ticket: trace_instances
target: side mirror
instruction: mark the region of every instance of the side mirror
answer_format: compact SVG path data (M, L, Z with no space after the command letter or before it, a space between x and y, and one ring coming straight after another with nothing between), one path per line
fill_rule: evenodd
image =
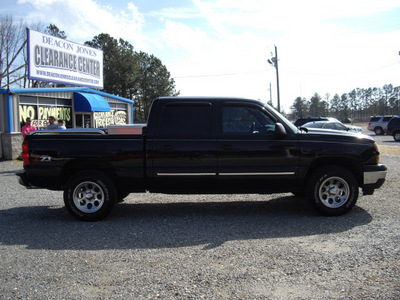
M284 139L282 138L286 137L287 133L285 128L282 124L278 122L278 123L275 124L275 137L278 139Z

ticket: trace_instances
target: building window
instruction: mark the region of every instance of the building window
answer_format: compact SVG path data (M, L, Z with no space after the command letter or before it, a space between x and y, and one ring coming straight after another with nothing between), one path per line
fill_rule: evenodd
M67 128L72 127L72 99L63 99L21 95L19 98L19 115L21 126L21 128L28 116L32 119L32 125L39 129L44 129L47 125L49 116L54 116L57 120L60 119L64 120Z
M94 118L94 127L97 128L105 128L110 125L116 125L127 124L128 122L128 105L124 103L109 103L111 111L109 112L94 112L93 116Z

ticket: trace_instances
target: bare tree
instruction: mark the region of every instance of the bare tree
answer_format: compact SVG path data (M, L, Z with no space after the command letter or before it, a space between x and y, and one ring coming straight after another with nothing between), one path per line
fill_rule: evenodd
M28 79L28 56L27 51L28 53L27 47L23 47L22 52L22 57L25 68L23 70L23 74L20 76L24 78L23 79L19 84L20 87L27 88L35 86L38 86L37 81L31 80ZM38 23L33 23L28 26L31 29L36 31L43 32L44 30L44 25L40 22L36 22ZM27 33L25 29L24 31L25 41L27 38ZM24 27L26 27L25 25L24 23Z
M16 23L11 16L5 15L0 15L0 87L9 89L12 84L19 87L29 87L30 83L28 79L28 75L27 48L26 44L27 38L26 23L22 21ZM39 31L43 31L44 26L40 22L29 24L29 28Z
M0 18L0 87L9 89L10 85L22 79L19 71L25 67L25 63L20 54L26 43L25 32L23 23L16 24L13 20L12 16L5 16L1 15Z

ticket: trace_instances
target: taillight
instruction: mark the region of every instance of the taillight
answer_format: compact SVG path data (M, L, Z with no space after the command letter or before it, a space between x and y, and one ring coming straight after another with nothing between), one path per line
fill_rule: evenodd
M367 125L370 126L371 126L371 122Z
M22 145L22 157L24 165L28 165L30 164L28 148L28 142L26 141L24 141Z

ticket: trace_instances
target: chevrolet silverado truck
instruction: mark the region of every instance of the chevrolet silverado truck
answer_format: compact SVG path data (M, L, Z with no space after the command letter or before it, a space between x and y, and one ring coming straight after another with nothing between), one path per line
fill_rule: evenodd
M20 174L20 183L26 186L56 190L63 190L64 203L69 212L79 220L92 221L103 219L112 211L113 206L130 193L144 193L200 194L277 193L290 192L296 195L306 195L316 210L325 215L342 215L349 211L356 203L361 188L364 195L370 195L384 183L387 171L386 165L380 163L377 145L371 137L360 134L319 129L297 128L277 111L259 101L236 98L163 97L153 100L146 125L111 125L106 129L73 129L62 131L36 131L26 135L23 144L23 156L24 170Z

